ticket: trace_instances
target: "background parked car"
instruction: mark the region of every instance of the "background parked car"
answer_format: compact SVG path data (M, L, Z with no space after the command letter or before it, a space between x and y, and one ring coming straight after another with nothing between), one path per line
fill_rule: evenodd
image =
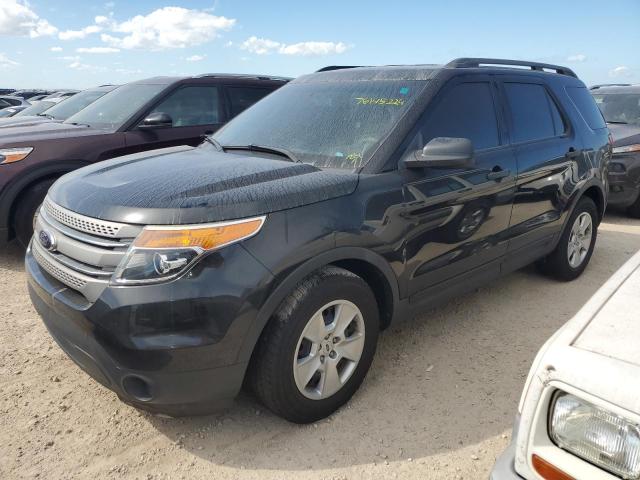
M34 90L30 89L23 89L19 90L15 90L11 95L19 96L25 99L28 99L37 96L43 95L48 95L53 93L56 91L38 89Z
M63 102L56 104L44 111L35 115L29 113L24 111L17 113L10 118L0 119L0 128L19 125L21 126L32 125L54 121L61 122L89 105L107 93L118 87L115 85L105 85L85 90L68 98Z
M30 105L22 105L24 106L7 107L0 110L0 120L5 118L9 118L14 116L18 113L27 108Z
M269 93L285 84L289 80L278 77L217 74L209 74L196 77L159 77L131 83L113 90L61 123L52 122L31 126L3 128L0 142L0 244L16 237L26 246L31 236L34 216L50 185L60 176L79 167L117 156L159 148L182 145L197 145L202 142L203 135L211 134L227 121Z
M14 95L2 95L0 98L0 108L12 107L23 106L27 106L31 104L22 97Z
M491 476L492 480L550 479L607 480L640 478L640 390L636 384L640 374L640 332L637 327L637 313L640 309L640 251L602 286L583 308L540 349L526 381L518 409L511 445L498 460Z
M640 85L619 84L592 87L591 91L598 105L604 116L614 140L613 147L613 157L609 167L608 181L610 186L609 199L610 205L627 209L628 214L633 217L640 218Z

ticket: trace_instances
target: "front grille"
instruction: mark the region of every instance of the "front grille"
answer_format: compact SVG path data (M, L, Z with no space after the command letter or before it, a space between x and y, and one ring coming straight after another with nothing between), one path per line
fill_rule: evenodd
M115 238L124 225L112 222L93 219L67 210L54 204L46 198L43 204L46 214L61 223L77 230L88 233L111 238Z
M45 258L40 249L36 246L35 248L32 248L33 255L40 266L52 276L67 285L77 290L81 290L86 286L87 282L71 274L60 268Z
M142 230L140 226L100 220L84 216L60 207L47 198L44 203L37 220L32 248L34 259L47 273L61 283L83 295L90 302L95 301L108 285L111 276L125 255L132 240ZM38 237L44 230L54 241L54 246L45 250Z

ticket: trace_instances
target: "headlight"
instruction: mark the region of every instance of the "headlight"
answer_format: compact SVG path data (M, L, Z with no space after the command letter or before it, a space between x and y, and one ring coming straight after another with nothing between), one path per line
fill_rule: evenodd
M636 152L640 152L640 144L634 144L630 145L617 147L614 147L612 151L613 154L625 153Z
M549 433L551 438L558 446L595 465L625 479L640 480L640 426L629 421L617 415L564 392L559 392L554 398L550 418Z
M33 147L22 147L20 148L10 148L0 149L0 164L7 164L16 162L24 159L33 151Z
M248 238L258 233L263 225L265 217L258 217L239 221L187 226L146 226L134 241L115 273L111 283L118 284L139 284L156 283L173 279L184 273L201 257L207 253Z

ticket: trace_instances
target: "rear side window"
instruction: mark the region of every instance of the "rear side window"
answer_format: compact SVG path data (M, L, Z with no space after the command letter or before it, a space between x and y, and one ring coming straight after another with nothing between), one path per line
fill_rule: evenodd
M546 90L544 86L538 84L514 83L504 83L505 92L511 113L511 123L512 127L511 136L512 143L517 143L554 137L564 133L565 127L562 117L555 103Z
M448 137L467 138L471 141L475 149L484 149L498 146L500 142L496 114L490 84L486 82L478 82L476 83L462 83L446 91L432 110L419 133L420 138L411 144L417 148L422 148L432 139L438 137Z
M270 89L250 87L228 87L227 90L229 95L231 116L234 117L273 91Z
M606 127L606 124L602 114L598 108L594 99L588 90L584 87L566 87L566 91L573 102L586 122L592 130L601 129Z

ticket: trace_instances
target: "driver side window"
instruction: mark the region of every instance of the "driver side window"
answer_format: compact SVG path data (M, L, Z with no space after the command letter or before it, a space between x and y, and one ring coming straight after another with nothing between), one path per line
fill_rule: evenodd
M416 137L411 143L409 148L413 150L422 149L432 138L441 137L468 138L476 150L480 150L495 147L500 144L498 126L490 82L459 83L438 96L433 107L429 107L425 118Z
M169 115L173 122L173 127L193 126L206 125L220 123L219 114L219 105L218 88L214 86L188 86L177 89L153 109L151 113L165 113Z

